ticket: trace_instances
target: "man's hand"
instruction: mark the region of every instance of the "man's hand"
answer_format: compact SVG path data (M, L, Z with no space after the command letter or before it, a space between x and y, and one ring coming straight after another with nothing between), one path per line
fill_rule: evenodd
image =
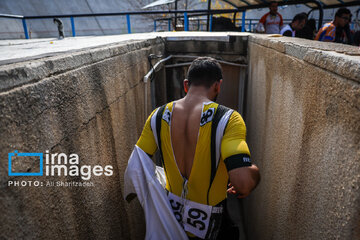
M227 193L234 195L235 195L235 197L240 199L243 198L247 197L250 193L250 192L247 194L241 194L241 193L236 191L236 189L232 185L230 182L228 185L229 188L227 189Z

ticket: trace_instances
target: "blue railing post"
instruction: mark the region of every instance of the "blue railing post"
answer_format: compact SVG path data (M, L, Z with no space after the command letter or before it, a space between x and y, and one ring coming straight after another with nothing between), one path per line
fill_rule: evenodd
M27 27L25 18L23 18L22 21L24 30L25 36L26 39L30 39L29 38Z
M128 33L131 34L131 30L130 15L128 14L126 15L127 21Z
M156 20L154 20L154 32L156 32Z
M72 36L75 37L76 36L75 27L74 18L72 17L70 17L72 29Z
M188 19L187 12L185 12L184 15L184 29L185 31L189 31Z
M214 15L210 15L210 21L209 26L210 24L209 29L210 33L212 30L213 16Z
M171 19L168 19L168 31L171 31Z
M245 30L245 21L246 11L243 11L242 16L242 26L241 31L244 32Z
M252 20L250 18L249 29L250 33L252 30Z

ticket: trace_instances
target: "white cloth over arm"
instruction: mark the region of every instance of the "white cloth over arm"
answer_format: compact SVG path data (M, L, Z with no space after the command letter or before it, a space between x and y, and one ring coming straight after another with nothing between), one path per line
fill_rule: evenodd
M136 193L137 196L144 210L146 225L146 234L145 239L147 240L151 239L155 240L164 239L188 239L187 235L178 222L175 217L172 210L165 191L164 189L156 177L155 171L157 170L154 163L144 151L138 147L136 145L128 161L128 165L124 176L125 180L124 193L125 200L129 194ZM161 175L159 172L157 175Z

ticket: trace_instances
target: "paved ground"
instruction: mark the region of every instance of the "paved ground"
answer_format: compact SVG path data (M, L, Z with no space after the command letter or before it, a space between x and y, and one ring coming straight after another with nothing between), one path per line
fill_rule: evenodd
M163 37L169 40L174 40L178 39L185 40L201 40L206 41L210 40L223 41L228 41L230 33L226 32L152 32L150 33L128 34L119 35L103 36L71 37L60 40L56 38L50 38L23 40L0 40L0 65L24 61L57 55L60 53L71 52L82 49L93 48L106 45L116 44L120 42L125 42L148 39L159 37ZM329 43L325 44L321 42L305 40L305 39L281 37L281 40L284 42L301 44L307 48L317 49L325 51L331 51L356 56L360 56L360 48L342 44ZM245 33L231 32L231 35L253 35L250 33ZM280 40L275 34L275 36L273 36Z
M2 65L17 62L21 62L25 60L36 59L44 57L53 56L61 53L74 51L82 49L99 47L99 46L115 44L121 42L141 40L159 37L166 37L172 39L180 38L182 39L186 38L195 39L198 37L202 40L210 40L213 38L218 41L222 38L227 41L229 37L227 33L196 32L195 32L155 32L151 33L131 34L105 36L70 37L62 40L55 38L33 39L27 40L0 40L0 65ZM232 35L249 35L245 33L232 33Z

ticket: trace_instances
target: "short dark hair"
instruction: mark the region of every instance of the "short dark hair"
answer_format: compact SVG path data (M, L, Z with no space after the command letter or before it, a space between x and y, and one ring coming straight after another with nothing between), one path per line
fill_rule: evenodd
M278 3L277 1L271 1L269 2L269 6L270 6L275 3L275 4L279 4Z
M307 14L303 12L303 13L296 14L293 19L292 22L292 23L298 20L299 21L301 21L305 19L306 21L307 19Z
M216 59L209 57L199 57L193 61L188 70L187 77L189 85L190 87L191 85L198 86L204 86L208 88L210 88L212 84L222 79L222 70L220 65Z
M351 14L350 10L344 7L340 8L339 8L336 13L335 16L336 17L342 17L343 14Z

